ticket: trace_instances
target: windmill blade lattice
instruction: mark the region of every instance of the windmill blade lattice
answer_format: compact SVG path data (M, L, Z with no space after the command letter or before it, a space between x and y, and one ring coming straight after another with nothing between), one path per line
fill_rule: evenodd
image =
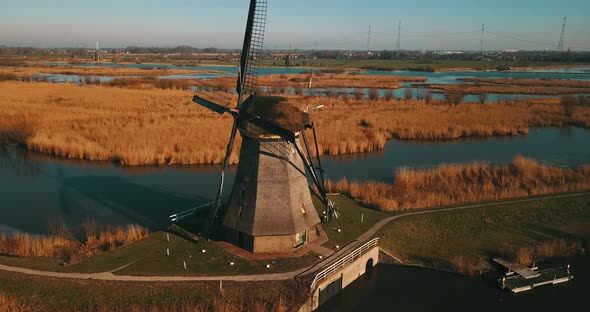
M243 49L240 64L240 77L238 80L237 91L239 95L256 92L257 80L261 63L261 58L266 24L267 8L267 0L252 0L251 2Z

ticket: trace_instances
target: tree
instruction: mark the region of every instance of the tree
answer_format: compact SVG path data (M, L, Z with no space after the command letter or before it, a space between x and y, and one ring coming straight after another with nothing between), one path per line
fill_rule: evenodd
M480 92L479 94L478 92L478 97L479 101L481 104L485 104L487 100L488 94L484 92Z
M390 101L394 98L394 94L393 90L389 89L385 90L384 94L384 98L388 101Z
M463 100L464 96L464 94L460 93L453 93L447 92L449 93L445 93L444 95L448 104L451 105L456 105L460 104Z
M430 104L432 102L433 96L432 92L431 91L427 91L425 95L424 100L426 104Z
M369 96L370 100L377 100L379 97L379 91L376 89L373 88L369 89Z
M411 100L413 97L413 90L410 88L406 88L404 91L404 96L405 100Z

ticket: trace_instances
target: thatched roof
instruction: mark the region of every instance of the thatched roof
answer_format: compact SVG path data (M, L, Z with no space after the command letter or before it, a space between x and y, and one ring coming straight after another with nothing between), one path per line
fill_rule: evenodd
M245 101L243 109L248 113L259 117L273 124L293 132L298 132L303 130L304 126L309 123L309 114L302 111L283 97L275 96L261 96L253 95Z

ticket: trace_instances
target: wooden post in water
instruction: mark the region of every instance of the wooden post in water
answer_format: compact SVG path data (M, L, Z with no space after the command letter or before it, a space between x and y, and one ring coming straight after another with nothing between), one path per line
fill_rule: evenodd
M186 261L183 261L184 266L184 270L187 270L187 266Z
M170 242L169 233L165 234L167 235L167 241Z
M166 249L167 256L171 255L170 254L169 248Z
M364 213L362 213L361 216L361 223L365 222L364 221Z

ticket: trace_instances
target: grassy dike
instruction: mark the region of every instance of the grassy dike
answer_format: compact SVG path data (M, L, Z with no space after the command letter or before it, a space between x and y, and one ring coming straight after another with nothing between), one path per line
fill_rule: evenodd
M514 203L490 202L480 207L451 211L404 217L389 223L377 233L382 248L407 260L445 269L456 270L450 260L458 256L474 259L503 255L514 249L556 239L581 240L590 238L590 194L570 194L575 196L559 198L537 197L531 201ZM32 276L0 271L0 311L191 311L290 311L300 306L306 286L295 280L271 282L223 282L223 291L219 291L219 282L123 282L88 280L70 280ZM157 273L194 275L175 264L189 251L196 262L188 266L190 271L195 270L211 274L223 272L236 274L235 270L255 272L261 270L261 265L236 258L236 268L227 268L228 255L208 242L191 243L173 236L168 243L165 232L158 232L137 243L62 269L66 271L91 272L109 270L134 260L133 264L114 274L151 275ZM404 212L385 213L361 207L353 201L343 196L333 196L342 213L340 217L324 227L332 241L344 245L364 232L378 221ZM1 263L59 271L56 264L33 258L3 258ZM200 248L206 248L208 256L217 260L199 262L202 267L197 267ZM272 269L287 270L291 265L282 262ZM173 252L169 258L162 250L164 246L171 246ZM293 266L305 265L305 256L294 261ZM359 222L362 213L364 222Z
M299 294L307 290L293 280L277 282L249 282L245 283L223 282L223 291L219 291L219 282L175 282L161 283L139 282L119 282L88 280L70 280L38 277L0 271L0 312L39 311L160 311L168 312L177 311L189 312L195 311L288 311L298 308L302 303Z
M477 264L480 259L488 259L495 256L509 256L519 248L553 240L582 241L587 250L590 235L590 195L550 199L540 198L534 201L502 204L494 203L487 206L462 210L405 217L388 224L377 233L380 238L380 247L406 260L442 269L457 270L457 264L452 260L459 258L468 259Z

